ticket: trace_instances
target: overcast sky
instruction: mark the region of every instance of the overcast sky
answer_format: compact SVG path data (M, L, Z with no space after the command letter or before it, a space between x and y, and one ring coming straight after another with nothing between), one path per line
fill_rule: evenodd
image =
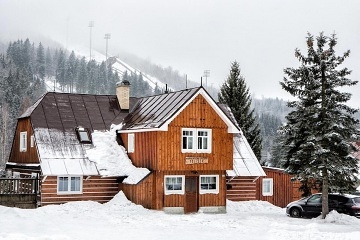
M59 42L69 48L81 45L89 47L90 38L89 21L95 21L92 36L93 48L105 52L104 33L111 33L108 50L110 55L116 55L121 51L129 52L163 66L171 66L182 74L187 74L189 79L199 82L204 70L210 70L209 85L220 86L228 75L231 63L235 60L240 63L241 70L252 93L259 97L278 97L286 99L291 96L281 89L279 82L284 78L283 68L300 66L294 56L294 49L299 48L306 54L305 38L308 32L318 35L322 30L327 36L335 32L338 38L337 54L342 54L346 49L351 49L351 55L343 65L353 70L351 78L360 81L360 2L353 0L193 0L46 0L0 0L0 39L8 41L29 37L36 42L43 36ZM348 90L354 94L350 104L355 107L360 107L360 84Z

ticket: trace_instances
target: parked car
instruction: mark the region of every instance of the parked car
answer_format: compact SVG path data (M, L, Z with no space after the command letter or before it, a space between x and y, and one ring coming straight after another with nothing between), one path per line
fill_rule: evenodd
M289 216L294 217L316 217L320 215L322 211L322 197L321 192L301 199L300 200L289 203L286 208L286 212ZM329 211L336 210L337 212L346 214L360 218L360 196L347 194L335 194L331 193L333 194L329 194Z

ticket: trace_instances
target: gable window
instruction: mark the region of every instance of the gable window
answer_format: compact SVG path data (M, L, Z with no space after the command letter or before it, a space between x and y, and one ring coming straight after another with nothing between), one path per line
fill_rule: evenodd
M262 183L262 195L265 196L273 196L273 179L271 178L263 178Z
M134 133L130 133L129 135L128 133L128 153L133 153L135 149L135 137Z
M58 179L57 184L58 194L75 194L82 193L82 177L78 176L59 176Z
M30 142L30 146L31 148L34 147L34 135L31 135Z
M91 139L90 134L88 130L88 129L80 127L78 127L77 129L76 127L76 131L79 141L82 143L91 143Z
M219 192L219 175L200 175L200 194L211 193L218 194Z
M27 150L27 132L20 132L20 152L26 152Z
M165 195L174 194L184 194L184 183L185 183L183 175L166 175L165 178L165 186L164 184L165 190Z
M182 152L203 153L211 153L211 129L189 128L183 128L182 131Z

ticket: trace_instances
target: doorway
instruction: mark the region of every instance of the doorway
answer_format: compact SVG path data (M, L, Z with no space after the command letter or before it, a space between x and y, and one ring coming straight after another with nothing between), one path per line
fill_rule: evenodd
M194 176L185 177L185 205L184 212L187 213L197 212L198 210L198 177Z

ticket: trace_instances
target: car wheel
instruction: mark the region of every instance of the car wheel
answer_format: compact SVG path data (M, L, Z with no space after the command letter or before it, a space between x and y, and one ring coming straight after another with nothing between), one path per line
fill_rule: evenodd
M301 216L301 212L299 208L293 207L295 208L290 209L290 216L296 218L300 218Z

